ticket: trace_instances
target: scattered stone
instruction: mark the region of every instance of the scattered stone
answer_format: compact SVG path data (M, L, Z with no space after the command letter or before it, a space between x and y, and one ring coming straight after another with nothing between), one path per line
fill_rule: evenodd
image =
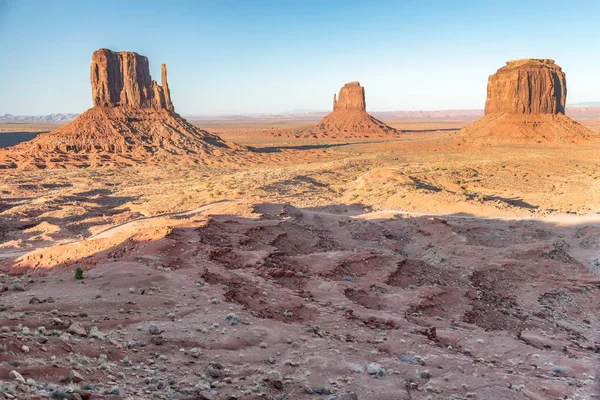
M26 382L23 376L18 372L14 370L13 370L9 373L9 377L15 381L25 384L26 384Z
M282 389L283 387L283 383L282 376L280 372L276 370L272 370L267 372L267 379L274 387L278 389Z
M98 328L96 326L92 326L88 334L89 339L90 338L102 340L104 339L104 334L100 332Z
M86 330L81 323L77 322L74 322L68 327L67 332L73 334L80 336L87 336L87 332Z
M12 289L14 291L24 291L26 290L24 286L20 284L13 284Z
M159 329L156 325L150 325L148 329L149 334L154 335L160 335L163 331Z
M226 316L226 320L228 321L230 325L236 325L241 323L241 318L237 315L233 313L231 313Z
M376 363L371 363L367 364L366 369L367 373L376 377L380 377L384 376L386 371L385 370L382 366Z
M83 376L78 373L78 372L74 370L70 370L68 377L70 382L77 383L84 381L84 380Z
M212 378L218 378L223 376L226 375L226 374L223 368L222 364L217 362L218 363L210 363L206 368L206 374Z
M350 393L344 393L335 395L328 397L328 399L326 400L358 400L358 398L357 394L353 392L348 392Z

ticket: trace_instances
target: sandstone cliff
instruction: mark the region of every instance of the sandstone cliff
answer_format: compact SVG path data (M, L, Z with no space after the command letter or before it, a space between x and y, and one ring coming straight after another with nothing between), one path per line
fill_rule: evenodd
M107 49L99 49L93 53L90 69L90 80L92 88L93 105L106 107L129 106L136 108L150 108L175 110L171 102L167 82L166 65L162 63L162 86L151 79L147 57L131 52L113 52Z
M150 78L148 58L132 52L114 52L102 48L93 53L91 65L91 80L93 107L80 115L74 120L58 129L38 136L30 141L0 150L0 168L56 168L122 166L144 164L184 164L188 165L243 164L257 157L248 148L224 141L219 137L196 127L174 112L167 80L167 68L162 64L161 86Z
M565 110L567 88L565 74L552 59L523 59L509 62L488 78L487 96L484 117L457 132L454 137L463 148L487 146L498 144L579 144L599 141L600 135L584 127L564 114Z
M334 93L333 111L322 119L321 123L315 127L309 129L294 133L295 137L332 138L358 138L381 137L396 137L400 132L368 114L366 111L365 92L364 87L360 86L359 82L351 82L346 84L341 88L338 97Z
M365 94L364 87L360 86L359 82L356 81L345 84L340 90L338 100L336 100L334 93L334 105L333 110L352 110L366 112Z
M566 96L567 92L565 74L559 66L555 64L554 60L546 59L524 59L513 61L509 61L493 75L488 78L487 96L485 108L485 115L500 112L526 114L556 114L565 112Z

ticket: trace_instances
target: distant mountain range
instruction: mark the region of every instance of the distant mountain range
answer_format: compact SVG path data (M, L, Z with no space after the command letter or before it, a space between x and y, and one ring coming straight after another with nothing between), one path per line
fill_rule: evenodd
M600 107L600 101L593 101L591 102L583 102L579 103L567 104L567 107Z
M197 116L189 115L185 116L188 120L197 122L204 121L246 121L293 120L318 121L330 111L299 109L283 113L243 114L221 115L209 115ZM483 110L479 109L466 109L464 110L396 111L374 111L369 113L376 117L382 119L433 118L462 118L466 117L477 118L483 116ZM58 114L38 115L16 115L8 114L0 115L0 121L25 122L66 122L74 120L79 114L75 113L56 113ZM567 114L572 115L591 114L596 115L600 115L600 102L582 102L567 105Z
M28 115L16 115L8 114L0 115L0 121L24 121L22 122L35 121L62 122L70 121L76 118L80 114L72 113L61 113L57 114L39 115L34 116Z

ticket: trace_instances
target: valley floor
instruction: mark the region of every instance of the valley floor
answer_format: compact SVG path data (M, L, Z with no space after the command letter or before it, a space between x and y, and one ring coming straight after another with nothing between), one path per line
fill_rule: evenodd
M490 147L468 152L448 145L443 139L467 122L410 121L391 125L412 131L395 140L315 141L276 135L284 127L220 125L206 127L227 139L253 146L265 161L248 166L144 166L119 169L0 170L0 377L0 394L8 398L95 398L284 399L588 399L598 395L600 367L600 159L597 146L575 148L523 146ZM84 270L84 280L72 279L77 266Z

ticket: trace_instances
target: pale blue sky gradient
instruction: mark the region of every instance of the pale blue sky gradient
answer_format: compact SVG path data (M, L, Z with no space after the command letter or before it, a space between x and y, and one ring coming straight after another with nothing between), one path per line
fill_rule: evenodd
M434 0L356 1L229 0L191 1L65 1L0 0L0 114L40 114L83 111L91 106L89 67L92 51L102 47L134 51L149 57L152 77L160 79L160 63L166 63L169 71L169 83L176 110L183 115L283 112L300 109L330 109L333 95L345 82L357 80L366 88L367 108L372 111L399 110L483 108L487 78L508 60L527 57L554 58L567 74L568 103L600 101L600 0L565 1L509 0L438 1Z

